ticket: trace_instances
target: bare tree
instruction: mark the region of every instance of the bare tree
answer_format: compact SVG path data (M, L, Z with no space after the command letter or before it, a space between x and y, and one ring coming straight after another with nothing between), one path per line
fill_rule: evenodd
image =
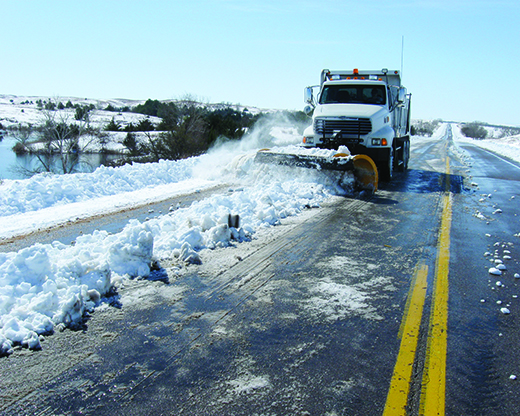
M49 172L72 173L78 168L79 156L89 146L98 139L100 132L91 127L89 111L83 111L82 116L73 118L72 112L67 109L55 110L56 106L48 106L41 110L42 120L37 126L18 129L13 136L17 141L16 148L19 153L30 153L38 159L40 166L25 173L29 175L40 172ZM32 136L35 140L28 140Z

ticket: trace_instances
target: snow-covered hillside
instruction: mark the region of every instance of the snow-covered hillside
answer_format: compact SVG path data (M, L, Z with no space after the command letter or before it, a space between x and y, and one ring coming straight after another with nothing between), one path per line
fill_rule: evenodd
M158 124L161 119L137 113L133 113L128 111L106 111L109 107L116 109L133 108L139 104L143 104L146 100L112 99L106 100L72 97L37 97L5 95L0 94L0 124L7 128L13 125L24 124L30 124L35 125L42 122L42 111L37 105L37 101L60 103L65 104L70 101L71 105L88 106L93 105L95 109L92 111L90 120L95 126L102 127L107 125L113 119L123 127L130 123L137 124L144 118L149 118L154 124ZM252 114L256 114L262 112L271 112L271 110L261 109L254 107L247 107L248 111ZM74 109L65 109L61 111L69 112L71 121L74 120ZM208 107L217 107L222 104L203 104ZM236 105L237 109L241 111L246 107ZM177 102L180 100L168 100L173 102Z
M0 95L0 122L6 129L14 125L25 124L37 125L43 121L42 111L37 105L37 101L60 102L65 105L69 100L73 105L88 106L93 105L95 108L91 115L91 122L95 125L101 127L106 125L111 121L112 117L123 126L125 126L130 123L136 124L144 118L151 118L145 115L130 112L110 111L105 110L110 106L119 110L125 107L131 108L145 101L137 100L125 100L121 99L107 100L82 99L75 97L50 97L46 99L42 97L33 97L4 95ZM70 122L74 120L75 108L60 110L69 115ZM161 119L151 117L152 122L159 123Z

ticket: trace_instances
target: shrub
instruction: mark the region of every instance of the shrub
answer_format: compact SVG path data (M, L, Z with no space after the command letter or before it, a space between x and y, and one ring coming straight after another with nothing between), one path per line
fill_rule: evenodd
M130 132L129 131L123 141L123 145L127 148L132 156L136 156L140 154L137 141L134 134Z
M50 101L46 103L45 104L44 108L47 110L51 110L52 111L56 109L56 104L54 102Z
M203 153L220 137L225 137L229 139L240 139L243 135L247 128L251 127L261 115L253 115L247 110L240 111L236 106L222 103L216 106L204 105L187 96L184 100L173 102L165 102L149 99L144 103L133 107L131 111L161 118L160 123L156 126L148 119L143 119L136 125L129 123L123 130L129 133L137 131L145 132L145 140L140 140L140 145L134 144L132 135L128 134L125 145L129 149L139 146L139 154L148 156L150 160L169 159L178 159ZM296 121L304 117L308 121L308 117L301 112L289 115ZM162 132L161 134L153 135L146 133L155 130Z
M87 120L88 115L91 109L87 106L82 106L78 105L77 107L76 105L75 118L75 119L79 121L83 120Z
M124 129L125 132L132 132L136 131L136 127L131 122L125 126Z
M115 122L115 120L113 116L110 122L109 122L105 128L105 131L111 131L116 132L121 130L121 127L119 123Z
M487 136L487 131L480 123L476 122L466 124L461 128L461 132L467 137L478 139L485 139Z
M135 131L154 131L155 129L155 127L152 122L148 119L142 119L138 124L135 129Z
M163 104L160 102L161 101L148 99L144 104L140 104L138 105L133 108L133 112L139 113L152 116L157 116L160 108Z
M443 120L437 119L432 121L428 121L418 120L413 123L410 128L410 134L412 135L425 136L430 137L441 122Z
M519 135L520 133L520 128L506 126L500 128L500 136L498 137L505 137Z

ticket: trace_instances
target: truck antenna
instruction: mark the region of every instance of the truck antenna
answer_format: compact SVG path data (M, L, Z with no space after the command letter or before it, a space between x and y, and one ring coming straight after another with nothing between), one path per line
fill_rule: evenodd
M401 57L401 79L403 76L403 70L404 52L404 35L402 35L402 40Z

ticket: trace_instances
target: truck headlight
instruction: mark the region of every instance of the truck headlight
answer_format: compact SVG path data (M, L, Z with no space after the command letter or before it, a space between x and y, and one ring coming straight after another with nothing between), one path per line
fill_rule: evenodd
M386 138L372 138L372 145L375 146L387 146L388 144L388 142Z
M314 144L314 138L312 137L303 137L303 143L306 144Z

